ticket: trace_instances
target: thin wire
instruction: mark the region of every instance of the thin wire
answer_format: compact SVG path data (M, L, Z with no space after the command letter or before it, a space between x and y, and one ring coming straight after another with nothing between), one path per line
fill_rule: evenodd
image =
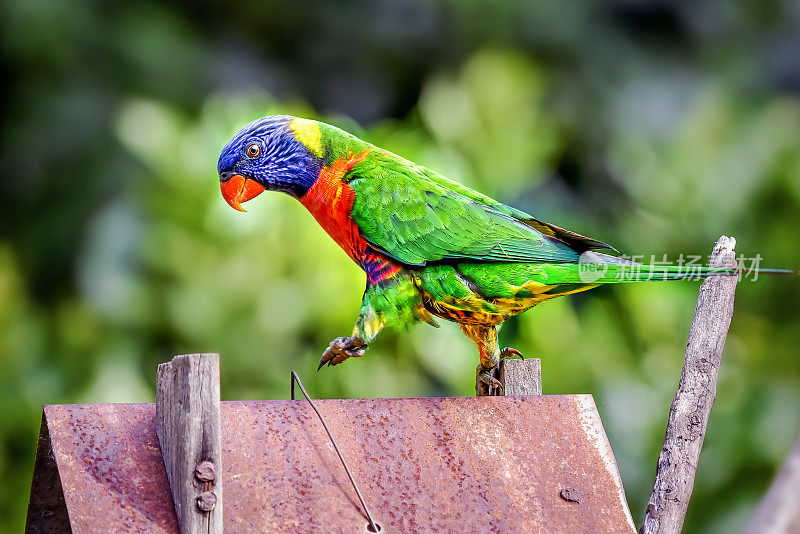
M350 481L361 503L368 518L371 531L375 533L379 532L380 528L373 520L366 503L347 465L345 460L322 415L315 405L305 389L299 377L295 371L291 371L290 385L291 391L291 399L295 401L295 390L294 386L296 381L304 396L318 416L325 430L328 435Z

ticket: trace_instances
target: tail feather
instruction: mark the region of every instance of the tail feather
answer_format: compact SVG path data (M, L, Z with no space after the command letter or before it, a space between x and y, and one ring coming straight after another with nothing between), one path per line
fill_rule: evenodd
M584 283L593 283L600 284L657 281L684 280L700 280L712 275L739 275L738 270L729 268L722 268L703 266L692 266L625 264L578 264L577 275Z
M669 265L657 264L641 264L622 258L594 252L583 254L581 263L574 264L574 269L569 269L570 273L564 272L565 278L562 282L600 284L681 280L701 280L714 275L730 275L754 277L764 275L799 275L800 271L790 269L756 268L751 270L745 269L706 266L697 264Z

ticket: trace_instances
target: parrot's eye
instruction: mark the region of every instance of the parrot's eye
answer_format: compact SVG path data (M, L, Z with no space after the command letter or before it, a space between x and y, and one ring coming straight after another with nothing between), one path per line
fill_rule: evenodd
M256 143L252 143L248 147L247 146L246 153L249 157L254 158L258 156L260 154L261 150L260 146Z

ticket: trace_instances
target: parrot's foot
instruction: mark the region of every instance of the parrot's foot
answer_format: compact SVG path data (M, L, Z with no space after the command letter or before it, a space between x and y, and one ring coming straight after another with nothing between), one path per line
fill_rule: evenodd
M495 366L487 369L479 365L476 370L477 375L476 386L476 396L498 396L503 395L503 388L502 384L497 377L499 374L499 366Z
M368 346L359 336L353 336L349 337L339 337L333 340L324 352L319 362L318 371L325 365L336 365L351 357L359 357L363 356L368 348Z
M518 357L523 360L525 359L523 355L517 350L510 347L506 347L500 350L500 359L512 357Z
M480 365L477 367L476 396L499 396L504 395L504 390L502 384L499 380L499 364L490 368L485 368ZM524 359L523 355L516 349L510 347L506 347L500 350L500 360L505 358L516 357Z

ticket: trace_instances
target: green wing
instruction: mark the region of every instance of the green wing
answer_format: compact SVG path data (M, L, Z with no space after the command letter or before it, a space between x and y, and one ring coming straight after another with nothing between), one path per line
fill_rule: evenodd
M505 205L421 166L416 165L393 154L375 149L368 157L354 167L345 178L356 193L351 215L364 237L371 245L404 264L415 266L442 260L472 260L492 262L526 262L530 263L577 262L581 253L585 250L610 247L603 243L537 220L525 213Z

